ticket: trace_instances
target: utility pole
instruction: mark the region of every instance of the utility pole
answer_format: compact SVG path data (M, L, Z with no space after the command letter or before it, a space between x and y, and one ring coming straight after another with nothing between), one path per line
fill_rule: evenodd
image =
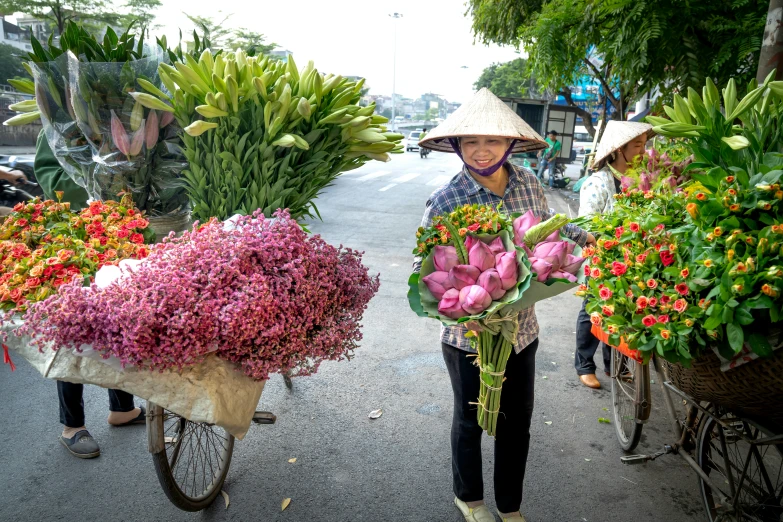
M770 4L762 42L757 73L757 79L758 83L762 83L773 69L777 69L775 80L783 80L783 0L770 0Z
M393 58L393 81L392 104L392 123L391 128L394 132L396 128L396 120L395 122L396 114L396 43L397 25L396 21L404 16L400 13L395 13L387 15L393 18L394 28Z

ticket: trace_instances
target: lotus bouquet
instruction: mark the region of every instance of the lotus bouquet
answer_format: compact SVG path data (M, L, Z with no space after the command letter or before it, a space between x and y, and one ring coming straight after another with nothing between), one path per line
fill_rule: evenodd
M477 364L480 368L481 387L478 402L478 422L489 435L495 436L500 397L506 364L517 339L520 311L536 303L528 294L532 281L531 265L526 250L532 246L535 252L539 247L538 242L555 234L568 220L559 215L542 223L530 213L515 221L519 226L512 229L512 220L491 206L465 205L446 215L436 217L431 227L417 231L418 243L413 253L422 256L421 271L410 276L408 297L411 307L418 315L438 319L445 325L467 325L470 330L467 334L478 354ZM550 243L548 247L541 245L540 258L534 258L542 265L540 277L545 282L554 267L557 275L569 267L568 248L560 242ZM515 246L514 237L518 230L520 243L525 246ZM575 271L580 270L581 262L574 258ZM548 272L544 275L544 263L548 264ZM564 291L573 285L567 284L559 291Z
M360 321L367 304L379 287L378 276L370 276L357 251L329 246L319 236L308 236L286 211L278 211L273 219L267 219L259 212L237 218L233 228L213 219L178 238L171 236L153 247L147 259L106 286L67 284L52 298L32 306L19 333L29 334L41 349L51 342L57 349L68 348L78 350L86 343L103 356L117 358L122 364L159 371L198 363L210 354L237 364L250 377L264 381L272 371L302 375L314 373L322 361L349 358L361 338Z

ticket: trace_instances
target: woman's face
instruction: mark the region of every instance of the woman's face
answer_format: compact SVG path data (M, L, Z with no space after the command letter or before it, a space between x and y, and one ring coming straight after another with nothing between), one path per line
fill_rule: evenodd
M483 136L475 137L469 136L460 139L461 150L464 162L471 168L476 169L485 169L494 165L502 159L510 145L510 140L506 138L490 136Z
M644 152L644 148L647 140L645 133L625 145L622 149L623 154L627 163L629 164L633 162L635 158Z

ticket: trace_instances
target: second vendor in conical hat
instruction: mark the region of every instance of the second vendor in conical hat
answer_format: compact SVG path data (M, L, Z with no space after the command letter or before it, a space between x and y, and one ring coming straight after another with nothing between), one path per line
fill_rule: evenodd
M531 171L513 165L507 161L510 153L543 148L547 145L521 118L487 89L483 89L439 126L430 131L420 145L434 150L456 153L462 159L463 167L452 179L433 193L426 203L422 226L430 227L434 217L447 213L464 204L487 204L501 207L508 213L531 211L544 219L550 217L549 206L540 182ZM520 512L523 484L530 441L530 427L534 400L535 356L539 341L539 330L534 307L521 311L519 332L505 372L506 378L499 408L504 414L498 419L494 466L496 506L504 521L524 521ZM467 520L489 521L495 518L484 503L481 454L482 429L478 423L475 405L470 405L479 395L479 369L475 364L465 327L442 327L440 340L455 399L451 437L454 501ZM564 233L581 246L596 241L591 235L576 226L566 225Z

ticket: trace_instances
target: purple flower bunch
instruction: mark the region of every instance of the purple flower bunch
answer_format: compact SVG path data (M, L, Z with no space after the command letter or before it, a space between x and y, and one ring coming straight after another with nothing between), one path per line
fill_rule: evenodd
M259 212L238 219L235 230L227 230L216 219L177 238L171 236L155 246L146 261L132 273L102 289L96 286L64 285L57 295L30 308L22 332L33 336L40 349L49 341L59 348L77 349L84 343L128 365L158 370L196 364L209 353L238 364L248 376L262 381L275 372L290 372L296 375L312 375L322 361L350 358L362 336L359 325L367 304L379 288L379 276L370 276L359 252L329 245L318 236L308 236L286 211L277 211L274 219L267 219Z
M479 314L488 308L492 302L502 299L508 290L517 284L517 262L515 252L508 252L499 236L487 243L472 235L466 235L464 245L468 255L468 264L460 264L455 246L435 246L432 254L435 271L422 278L432 294L439 302L438 311L449 318L456 319L467 316Z
M524 215L520 216L513 221L514 238L515 244L525 249L533 271L536 275L537 281L544 282L550 279L566 279L573 283L577 281L577 274L582 265L584 258L573 255L575 243L560 239L560 230L553 232L541 242L535 245L533 249L528 248L524 241L526 233L541 222L541 218L534 215L532 211L528 211Z

